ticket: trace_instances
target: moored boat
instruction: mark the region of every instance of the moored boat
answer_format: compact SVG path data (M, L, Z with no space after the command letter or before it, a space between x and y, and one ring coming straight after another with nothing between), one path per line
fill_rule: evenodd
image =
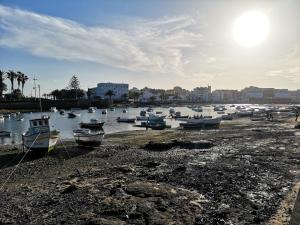
M27 132L22 135L23 144L24 148L34 151L40 152L47 151L49 152L54 149L54 148L58 141L60 132L56 130L50 130L49 120L49 116L42 116L41 118L37 119L33 119L29 121L30 125L30 126Z
M68 113L68 117L71 118L79 117L80 115L80 113L79 112L71 111L72 112Z
M89 129L78 129L73 131L73 135L75 140L77 144L85 146L91 146L91 147L95 146L99 146L102 142L104 136L104 132L102 131L93 132Z
M95 119L91 119L90 122L87 123L81 122L80 125L81 128L96 129L102 129L104 124L105 123Z
M96 112L96 109L93 107L89 107L88 112L88 113L92 113Z
M52 112L57 112L57 108L55 107L51 107L50 110Z

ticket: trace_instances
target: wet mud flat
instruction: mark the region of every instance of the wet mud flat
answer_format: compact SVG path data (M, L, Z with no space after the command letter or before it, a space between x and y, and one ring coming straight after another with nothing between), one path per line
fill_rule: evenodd
M245 119L222 124L220 130L194 131L196 130L134 131L107 135L102 146L94 149L79 148L71 141L66 141L57 148L56 152L45 157L40 157L28 154L4 186L0 191L0 224L217 224L288 224L299 185L300 153L300 137L290 121L255 122ZM0 153L0 179L2 185L22 156L22 152L16 148L2 147Z

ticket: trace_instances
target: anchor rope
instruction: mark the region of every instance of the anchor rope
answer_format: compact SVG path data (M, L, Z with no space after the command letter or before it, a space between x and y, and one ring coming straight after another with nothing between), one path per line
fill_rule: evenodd
M28 150L21 159L18 163L14 168L7 178L3 184L0 189L2 191L4 187L14 173L24 159L28 153L29 151L32 147L40 135L42 133L38 133L37 137L34 140Z

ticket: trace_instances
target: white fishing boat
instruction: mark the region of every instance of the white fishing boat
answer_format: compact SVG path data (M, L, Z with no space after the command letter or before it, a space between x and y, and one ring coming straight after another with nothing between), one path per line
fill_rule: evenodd
M5 118L3 114L0 114L0 121L4 121Z
M89 107L88 112L88 113L92 113L96 112L96 109L93 107Z
M218 128L220 125L221 121L221 117L215 118L202 118L198 117L200 118L193 118L186 120L186 123L180 123L180 126L184 128L193 128L197 129L206 128Z
M225 106L215 106L214 109L214 111L218 111L217 112L221 111L225 111L226 110Z
M103 131L93 132L89 129L78 129L73 131L73 135L75 140L77 144L85 146L98 146L100 145L102 141L104 136L104 132Z
M59 131L55 130L50 130L49 120L49 116L42 116L41 118L37 119L33 119L29 121L30 126L27 132L22 135L23 144L24 148L35 151L44 152L42 151L47 151L49 152L54 149L55 145L56 145L59 138Z
M52 112L57 112L58 111L56 107L51 107L50 110Z

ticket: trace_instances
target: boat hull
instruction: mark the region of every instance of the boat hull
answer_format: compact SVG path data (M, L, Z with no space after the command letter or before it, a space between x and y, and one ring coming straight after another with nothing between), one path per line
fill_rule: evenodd
M48 152L52 151L55 147L59 138L59 132L55 131L50 131L52 132L39 133L28 135L23 135L23 144L26 149L34 151L48 151Z
M74 134L74 137L75 141L78 145L89 146L97 146L101 145L103 138L104 135L101 133L97 134Z

